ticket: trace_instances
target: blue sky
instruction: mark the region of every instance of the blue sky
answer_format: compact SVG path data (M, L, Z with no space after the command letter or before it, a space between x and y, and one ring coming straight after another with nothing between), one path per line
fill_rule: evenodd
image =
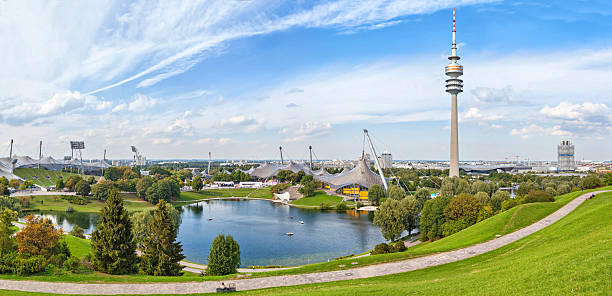
M8 140L15 138L17 154L37 155L38 140L43 140L43 154L60 157L68 152L69 139L86 140L86 157L98 158L106 148L110 158L130 157L129 145L136 145L148 158L206 158L209 150L215 158L258 159L278 158L279 144L290 158L306 158L308 144L313 146L318 159L354 159L363 149L362 128L369 128L378 150L388 150L397 159L448 159L450 99L444 91L443 70L450 52L452 7L456 7L460 62L464 65L464 93L459 96L460 124L460 156L461 160L501 159L513 157L548 160L556 158L556 144L566 138L576 143L576 157L591 160L612 159L612 98L608 86L612 71L612 3L605 1L418 1L391 0L369 1L322 1L103 1L79 3L3 1L0 5L0 37L5 41L0 49L0 100L4 108L0 112L0 135L8 155Z

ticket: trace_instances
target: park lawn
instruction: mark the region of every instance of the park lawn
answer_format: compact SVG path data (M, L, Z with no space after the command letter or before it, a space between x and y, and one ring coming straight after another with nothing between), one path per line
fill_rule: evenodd
M326 194L322 191L316 191L314 195L310 197L306 197L290 202L291 204L299 206L319 207L323 203L334 207L343 201L343 198L338 196L331 196Z
M409 295L601 295L609 294L612 274L611 258L612 230L612 193L604 193L591 200L588 200L567 216L546 228L501 248L478 256L452 263L404 273L371 278L275 288L238 292L239 295ZM9 291L3 290L0 295L55 295L49 294Z
M82 258L86 256L91 253L91 241L87 239L80 238L67 234L63 236L70 250L72 256L74 256L78 258Z
M15 175L28 180L32 180L36 184L44 187L48 187L55 186L57 182L57 179L61 177L65 180L72 175L76 175L71 173L65 172L48 170L44 169L30 168L18 168L14 170ZM86 179L90 176L86 175L85 177ZM97 179L101 177L93 176Z
M70 203L59 196L54 196L46 195L44 196L32 196L29 206L22 210L29 211L65 211L68 206L73 207L74 211L83 212L99 212L104 206L104 202L97 200L91 200L91 202L85 205L79 205ZM135 211L152 210L155 206L145 201L139 201L141 202L131 201L133 202L127 201L124 204L128 211Z

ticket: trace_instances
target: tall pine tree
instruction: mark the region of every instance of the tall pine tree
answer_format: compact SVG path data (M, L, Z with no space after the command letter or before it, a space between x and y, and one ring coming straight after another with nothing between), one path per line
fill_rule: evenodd
M176 242L177 230L177 226L173 220L167 204L165 200L161 199L157 205L153 215L153 220L149 225L145 240L142 246L143 254L141 258L141 271L146 274L157 276L179 276L183 274L182 269L184 268L178 263L186 257L182 253L182 247L180 243Z
M92 260L95 268L99 271L111 274L128 274L138 272L138 258L136 254L136 245L133 239L132 226L128 213L123 204L123 200L119 196L117 190L112 190L109 195L101 212L101 217L96 229L92 234L91 238L92 254Z

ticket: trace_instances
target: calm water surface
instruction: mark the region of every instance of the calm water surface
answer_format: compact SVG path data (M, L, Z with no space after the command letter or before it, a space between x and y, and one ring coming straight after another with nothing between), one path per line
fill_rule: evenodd
M290 207L265 200L211 200L181 207L182 221L177 239L182 242L185 255L189 261L206 264L210 246L215 236L221 233L232 235L240 245L242 266L257 265L278 265L291 266L326 261L333 258L350 254L356 254L373 249L375 245L385 241L377 227L372 224L367 212L359 212L349 211L345 213L327 212ZM78 225L89 234L94 230L99 217L96 213L39 212L43 216L48 217L65 230L70 231L74 225ZM293 232L294 236L286 236L287 232Z

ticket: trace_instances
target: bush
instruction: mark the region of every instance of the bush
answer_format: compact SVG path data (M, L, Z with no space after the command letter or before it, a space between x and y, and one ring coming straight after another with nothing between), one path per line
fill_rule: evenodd
M13 262L14 270L15 273L22 276L27 275L38 273L44 271L46 266L46 257L39 255L33 256L26 258L16 257Z
M74 256L72 256L63 262L65 263L63 264L64 268L69 271L74 273L79 271L80 267L80 262L78 258Z
M506 211L518 205L517 199L515 198L513 199L509 199L502 202L501 207L501 211Z
M590 175L582 179L582 187L585 189L591 189L603 186L603 181L598 176L594 174L590 174Z
M442 226L442 234L444 237L449 236L466 228L472 225L468 219L466 218L462 218L458 220L447 220Z
M85 237L84 233L84 229L83 229L77 225L76 224L70 232L70 235L74 236L78 238L83 238Z
M407 248L405 245L404 241L398 241L391 244L390 245L392 252L402 252L406 250Z
M348 208L348 207L344 201L340 202L336 207L336 212L343 212L349 209Z
M477 222L479 222L489 218L489 217L493 216L493 210L491 206L489 205L485 205L487 206L483 206L478 213Z
M208 258L208 266L206 270L206 275L225 275L237 273L237 269L240 265L240 251L238 243L233 238L231 235L224 236L223 234L219 234L214 240L211 247Z
M14 273L14 264L17 257L19 253L15 252L3 252L2 256L0 258L0 274Z
M385 243L381 243L381 244L376 245L373 251L371 251L372 256L373 255L382 254L392 253L392 249L389 245Z
M326 203L321 203L320 205L320 209L323 210L328 210L332 209L332 206L330 204Z
M275 185L271 187L270 188L270 189L272 193L280 193L290 187L292 185L289 183L280 183Z
M69 206L67 206L65 212L71 213L75 211L74 210L73 207Z
M552 202L554 201L554 197L549 193L545 191L537 190L532 190L523 198L522 203L526 203L545 202Z

